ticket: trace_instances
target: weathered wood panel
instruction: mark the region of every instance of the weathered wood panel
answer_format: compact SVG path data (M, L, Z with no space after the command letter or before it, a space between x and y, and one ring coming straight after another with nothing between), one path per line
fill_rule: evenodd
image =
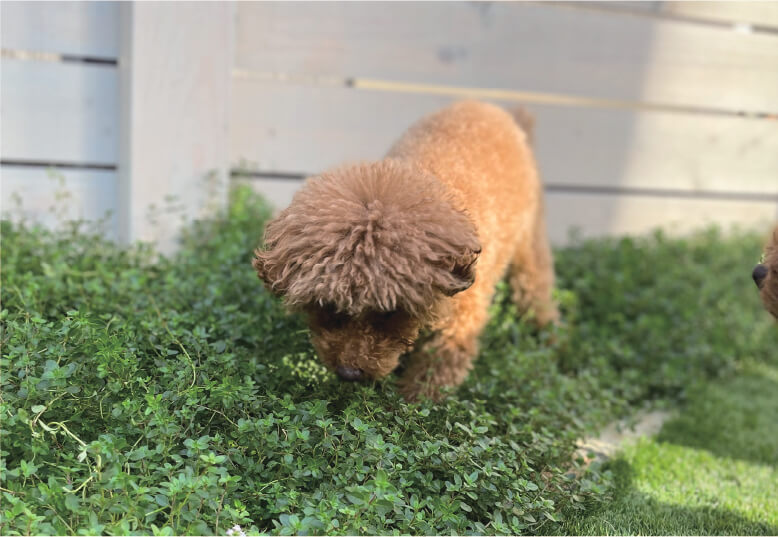
M0 170L2 178L2 188L0 192L2 211L2 218L21 219L38 222L50 227L56 227L69 220L85 220L96 221L107 217L106 228L107 235L113 239L116 235L116 211L117 205L116 172L110 171L33 168L10 166L3 166Z
M295 192L299 189L304 181L284 178L274 178L270 177L262 178L257 178L234 176L232 179L232 185L247 185L260 194L276 209L282 209L289 205Z
M746 229L768 229L773 221L778 220L778 201L734 201L623 194L598 194L552 191L546 193L546 212L549 234L553 243L561 245L568 241L573 230L577 230L583 237L639 235L661 228L671 233L680 235L711 225L718 225L725 230L737 226ZM234 178L235 184L245 184L261 194L277 208L284 208L291 202L293 194L303 183L299 180L264 178Z
M736 1L677 1L661 2L659 13L685 16L721 22L748 23L756 25L778 27L778 2L772 1L761 1L740 0Z
M654 0L605 0L601 1L571 2L564 3L584 8L591 8L604 10L633 12L638 14L671 19L687 20L688 22L738 25L747 24L761 27L761 29L778 27L778 3L773 0L764 1L742 0L723 1L693 0L670 1Z
M529 107L536 116L537 153L545 183L585 186L672 189L680 190L778 194L778 122L735 117L636 111L628 109L604 109L534 105ZM445 97L355 90L346 88L272 84L237 78L233 90L231 141L231 158L234 166L262 171L316 173L342 162L380 158L399 135L417 119L451 101Z
M120 74L121 132L119 168L120 194L119 221L122 240L157 241L161 252L174 250L179 229L194 219L208 216L225 205L228 176L229 135L228 130L234 17L233 4L225 2L134 2L121 5L122 28ZM155 219L146 218L151 206L160 209ZM165 210L165 206L173 204L175 210Z
M3 59L0 83L3 140L0 152L4 160L29 160L43 162L62 162L115 164L117 157L117 125L118 119L117 70L112 66L77 63L52 63Z
M672 235L683 235L710 225L717 225L726 231L734 227L745 229L769 229L778 218L778 203L773 200L759 201L736 201L622 194L617 195L552 192L547 194L547 215L550 237L555 244L564 244L568 239L570 230L577 229L583 237L643 235L660 227Z
M357 2L319 3L287 2L247 3L238 3L236 66L249 70L325 76L362 77L478 87L490 87L628 101L764 112L778 110L778 35L746 34L715 27L567 6L505 2L489 3L441 2Z
M106 58L116 58L118 54L118 2L56 1L35 2L23 1L3 1L0 5L0 42L4 48Z

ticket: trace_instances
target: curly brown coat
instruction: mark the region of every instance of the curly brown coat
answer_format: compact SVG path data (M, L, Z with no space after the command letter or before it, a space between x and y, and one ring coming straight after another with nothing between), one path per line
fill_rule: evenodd
M323 362L347 380L382 378L397 367L401 354L411 353L399 387L409 400L421 395L439 397L441 387L459 385L466 376L477 353L479 335L488 319L488 310L497 282L508 272L516 302L524 309L531 309L539 326L558 320L558 312L550 296L554 279L552 258L545 231L541 185L526 134L516 122L526 125L528 116L523 112L515 117L493 105L465 100L431 115L412 126L381 161L342 167L308 179L288 207L267 225L264 248L257 250L253 265L266 286L292 307L308 314L314 348ZM421 329L429 329L433 337L418 340Z

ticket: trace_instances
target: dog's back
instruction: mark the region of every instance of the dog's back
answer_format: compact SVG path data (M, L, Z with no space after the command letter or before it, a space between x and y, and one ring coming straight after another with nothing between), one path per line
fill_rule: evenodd
M411 127L391 149L386 157L410 162L431 173L455 193L462 206L475 222L483 248L483 253L479 262L479 274L491 275L484 284L488 287L501 277L513 253L503 245L533 241L528 233L535 228L535 221L542 216L542 195L540 181L525 129L531 130L531 122L527 113L514 115L495 105L474 101L462 101L424 118Z

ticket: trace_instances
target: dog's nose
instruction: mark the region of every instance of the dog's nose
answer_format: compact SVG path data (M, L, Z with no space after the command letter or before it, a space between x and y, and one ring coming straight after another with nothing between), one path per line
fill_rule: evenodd
M757 264L752 273L752 277L757 286L761 288L761 285L768 273L768 267L762 264Z
M360 369L343 366L337 366L335 370L338 375L343 379L349 381L355 381L361 379L363 375L363 371Z

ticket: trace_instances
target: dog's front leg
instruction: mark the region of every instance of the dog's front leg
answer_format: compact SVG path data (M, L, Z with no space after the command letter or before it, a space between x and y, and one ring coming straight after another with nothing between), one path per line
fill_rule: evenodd
M477 351L477 344L474 340L465 342L447 338L441 333L432 338L411 354L408 365L399 383L399 388L406 400L412 401L425 397L435 400L441 400L443 388L458 386L467 376Z
M488 305L492 297L477 284L474 288L456 297L453 301L450 312L437 322L431 337L419 345L412 353L407 367L399 383L400 390L407 400L415 400L421 397L428 397L437 401L442 397L441 389L447 387L456 387L466 378L478 353L478 338L488 319Z

